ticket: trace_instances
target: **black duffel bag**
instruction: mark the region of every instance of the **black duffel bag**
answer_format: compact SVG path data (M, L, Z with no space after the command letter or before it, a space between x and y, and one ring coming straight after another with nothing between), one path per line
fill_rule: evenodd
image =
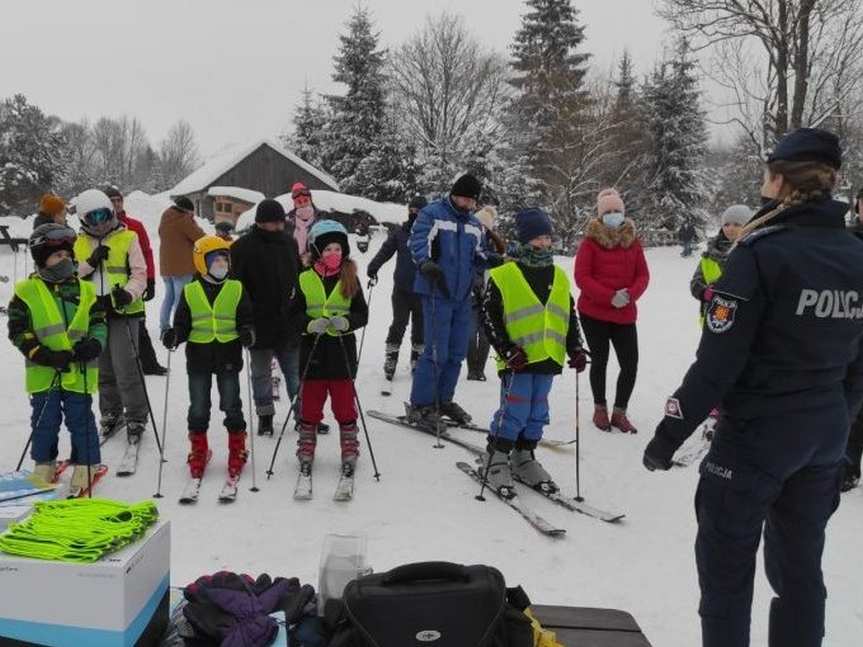
M444 562L424 562L401 566L386 573L369 575L350 582L346 587L342 601L329 601L325 611L326 623L333 632L329 647L533 647L533 634L530 622L524 614L511 604L503 576L497 569L481 565L467 566Z

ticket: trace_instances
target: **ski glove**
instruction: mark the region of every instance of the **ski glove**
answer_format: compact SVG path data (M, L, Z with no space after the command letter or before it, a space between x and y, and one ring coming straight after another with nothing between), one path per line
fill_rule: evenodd
M143 299L145 302L153 299L155 295L155 279L151 278L147 278L147 286L145 291L143 295Z
M242 327L238 332L239 340L242 346L246 348L249 348L254 345L256 338L254 329L250 327Z
M38 346L36 350L31 356L31 360L38 364L54 368L60 371L67 371L74 358L74 353L69 350L54 351L44 346Z
M612 298L611 303L614 307L619 309L625 307L629 304L631 299L627 289L625 287L624 289L617 290Z
M516 346L512 346L501 354L508 368L514 372L519 371L526 367L528 363L525 351L520 347Z
M447 287L444 273L441 267L435 261L428 260L420 265L419 270L422 275L433 284L437 286L443 296L448 299L450 298L449 292Z
M575 369L578 374L584 371L588 362L589 352L583 348L578 347L571 355L568 363L569 367Z
M330 325L330 319L322 317L320 318L312 319L308 324L306 329L309 334L320 335L326 333L327 329Z
M86 337L78 341L74 346L74 360L78 361L87 362L97 359L101 355L102 349L101 343L96 339L92 337Z
M666 471L670 469L672 465L672 458L677 449L674 443L669 441L664 436L664 421L658 425L653 439L648 443L643 455L643 465L650 471L661 470Z
M94 268L98 267L100 263L107 259L110 251L109 247L105 245L98 245L87 260L87 264Z
M132 295L118 285L114 287L111 293L116 306L122 308L132 303L133 299Z
M329 319L331 329L332 328L338 332L345 332L349 329L350 325L349 321L346 317L342 316L336 316Z
M176 349L179 343L179 336L177 330L174 328L166 328L161 335L161 342L168 351Z

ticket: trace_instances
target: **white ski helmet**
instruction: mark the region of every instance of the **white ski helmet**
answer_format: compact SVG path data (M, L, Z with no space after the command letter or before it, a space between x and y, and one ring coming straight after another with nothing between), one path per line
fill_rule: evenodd
M75 207L83 230L90 235L101 237L113 230L117 224L116 216L113 211L113 206L109 198L103 191L96 189L88 189L79 194L75 200Z

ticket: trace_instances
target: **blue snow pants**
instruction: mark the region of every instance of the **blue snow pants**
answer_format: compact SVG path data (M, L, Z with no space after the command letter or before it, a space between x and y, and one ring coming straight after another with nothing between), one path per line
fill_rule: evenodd
M695 549L701 595L700 612L704 647L748 647L756 558L763 530L765 571L775 594L769 610L769 647L820 647L824 633L826 591L821 568L827 522L838 506L842 459L842 439L848 433L837 415L822 417L820 444L811 440L816 437L803 417L795 419L734 425L720 419L712 448L700 466L701 476L695 498L698 527Z
M410 399L413 406L429 406L439 402L450 402L453 398L462 363L466 356L471 326L472 310L472 302L470 298L458 301L423 295L422 299L425 348L419 359L414 374Z
M555 375L526 373L506 373L501 380L500 407L493 417L490 426L491 436L514 442L520 438L529 441L539 441L542 437L544 427L550 422L548 398Z
M101 464L101 459L98 435L95 419L92 409L92 396L55 389L31 395L31 427L33 431L32 437L31 456L35 463L53 462L58 456L58 439L61 423L64 419L71 436L72 449L70 458L74 464Z

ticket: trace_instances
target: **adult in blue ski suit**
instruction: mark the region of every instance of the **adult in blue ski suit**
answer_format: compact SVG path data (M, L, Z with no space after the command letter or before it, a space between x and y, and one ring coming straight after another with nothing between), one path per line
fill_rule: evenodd
M482 187L478 179L469 174L462 176L456 181L447 197L433 202L421 210L413 226L409 243L413 259L418 268L414 290L422 298L425 347L415 370L411 394L412 415L416 422L436 422L439 416L444 415L459 421L469 421L470 417L453 399L461 365L466 355L472 315L472 289L477 270L488 263L482 227L474 214Z
M742 231L708 307L697 358L678 389L666 403L665 414L643 456L647 469L669 469L674 452L719 401L721 414L710 451L702 463L695 503L697 520L696 557L701 593L700 612L704 647L748 647L756 557L763 530L765 572L776 594L770 605L769 647L820 647L824 635L826 590L821 569L826 525L839 503L839 488L849 426L863 403L863 273L863 243L844 229L845 204L830 198L842 157L837 136L820 129L799 129L783 137L768 160L762 195L771 200Z

